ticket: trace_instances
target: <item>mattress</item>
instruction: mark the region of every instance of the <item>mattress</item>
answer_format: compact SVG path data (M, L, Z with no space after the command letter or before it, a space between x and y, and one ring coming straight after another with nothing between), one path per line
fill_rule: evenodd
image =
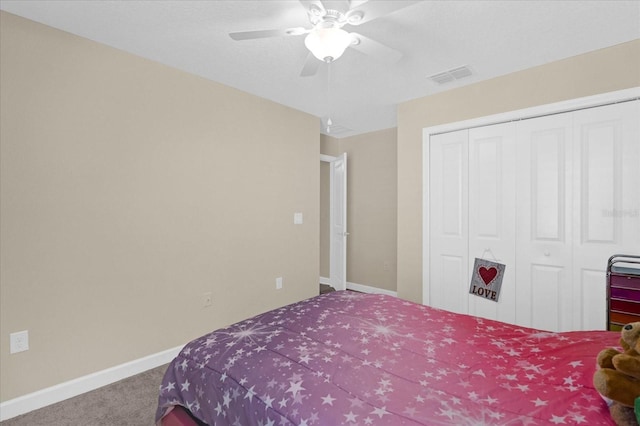
M604 331L548 332L450 312L410 302L391 296L337 291L282 307L207 334L188 343L170 364L161 385L156 420L159 426L175 406L185 407L197 420L210 425L504 425L580 424L587 425L613 425L605 402L593 387L592 378L596 368L596 355L602 348L618 346L619 333Z

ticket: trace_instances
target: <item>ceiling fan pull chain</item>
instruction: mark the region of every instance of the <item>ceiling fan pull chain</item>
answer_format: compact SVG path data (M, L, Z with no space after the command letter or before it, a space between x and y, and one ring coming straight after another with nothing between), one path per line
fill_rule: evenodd
M327 125L326 129L327 133L330 133L330 126L332 125L332 121L330 116L331 114L331 61L328 61L327 64Z

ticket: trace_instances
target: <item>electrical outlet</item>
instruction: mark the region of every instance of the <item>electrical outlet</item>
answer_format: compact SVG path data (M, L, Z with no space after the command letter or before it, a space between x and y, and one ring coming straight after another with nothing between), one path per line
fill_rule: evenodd
M383 269L386 271L390 270L390 263L387 261L386 260L383 264Z
M282 289L283 285L283 278L281 277L277 277L276 280L276 289Z
M29 343L28 330L24 330L26 331L22 331L10 334L10 353L12 354L29 350Z
M210 292L206 292L204 293L203 294L203 307L210 307L212 304L212 293Z

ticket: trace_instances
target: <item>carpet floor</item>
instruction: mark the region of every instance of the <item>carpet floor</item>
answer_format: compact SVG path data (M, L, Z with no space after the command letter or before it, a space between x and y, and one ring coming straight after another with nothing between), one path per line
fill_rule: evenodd
M0 422L0 426L147 426L153 426L158 397L158 389L167 366L164 365L67 400Z

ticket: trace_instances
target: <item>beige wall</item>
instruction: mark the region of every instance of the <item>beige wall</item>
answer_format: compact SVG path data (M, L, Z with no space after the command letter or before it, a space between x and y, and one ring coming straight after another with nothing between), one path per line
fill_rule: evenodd
M1 13L0 32L0 351L0 401L4 401L87 374L178 346L201 334L252 315L318 294L319 226L319 122L314 117L247 94L6 13ZM30 351L9 355L9 333L29 329ZM213 292L213 307L202 308L202 293ZM293 212L304 212L304 225L293 226ZM284 276L284 289L275 291L275 277Z
M640 86L640 39L630 42L511 74L505 76L403 103L398 110L398 293L400 297L418 302L422 300L422 128L500 113L540 105L633 87Z
M338 139L322 136L321 150L328 155L338 155L343 152L347 152L348 202L347 227L350 234L347 241L347 281L396 292L396 238L397 193L396 128ZM325 226L328 234L328 222ZM321 253L325 252L321 244Z

